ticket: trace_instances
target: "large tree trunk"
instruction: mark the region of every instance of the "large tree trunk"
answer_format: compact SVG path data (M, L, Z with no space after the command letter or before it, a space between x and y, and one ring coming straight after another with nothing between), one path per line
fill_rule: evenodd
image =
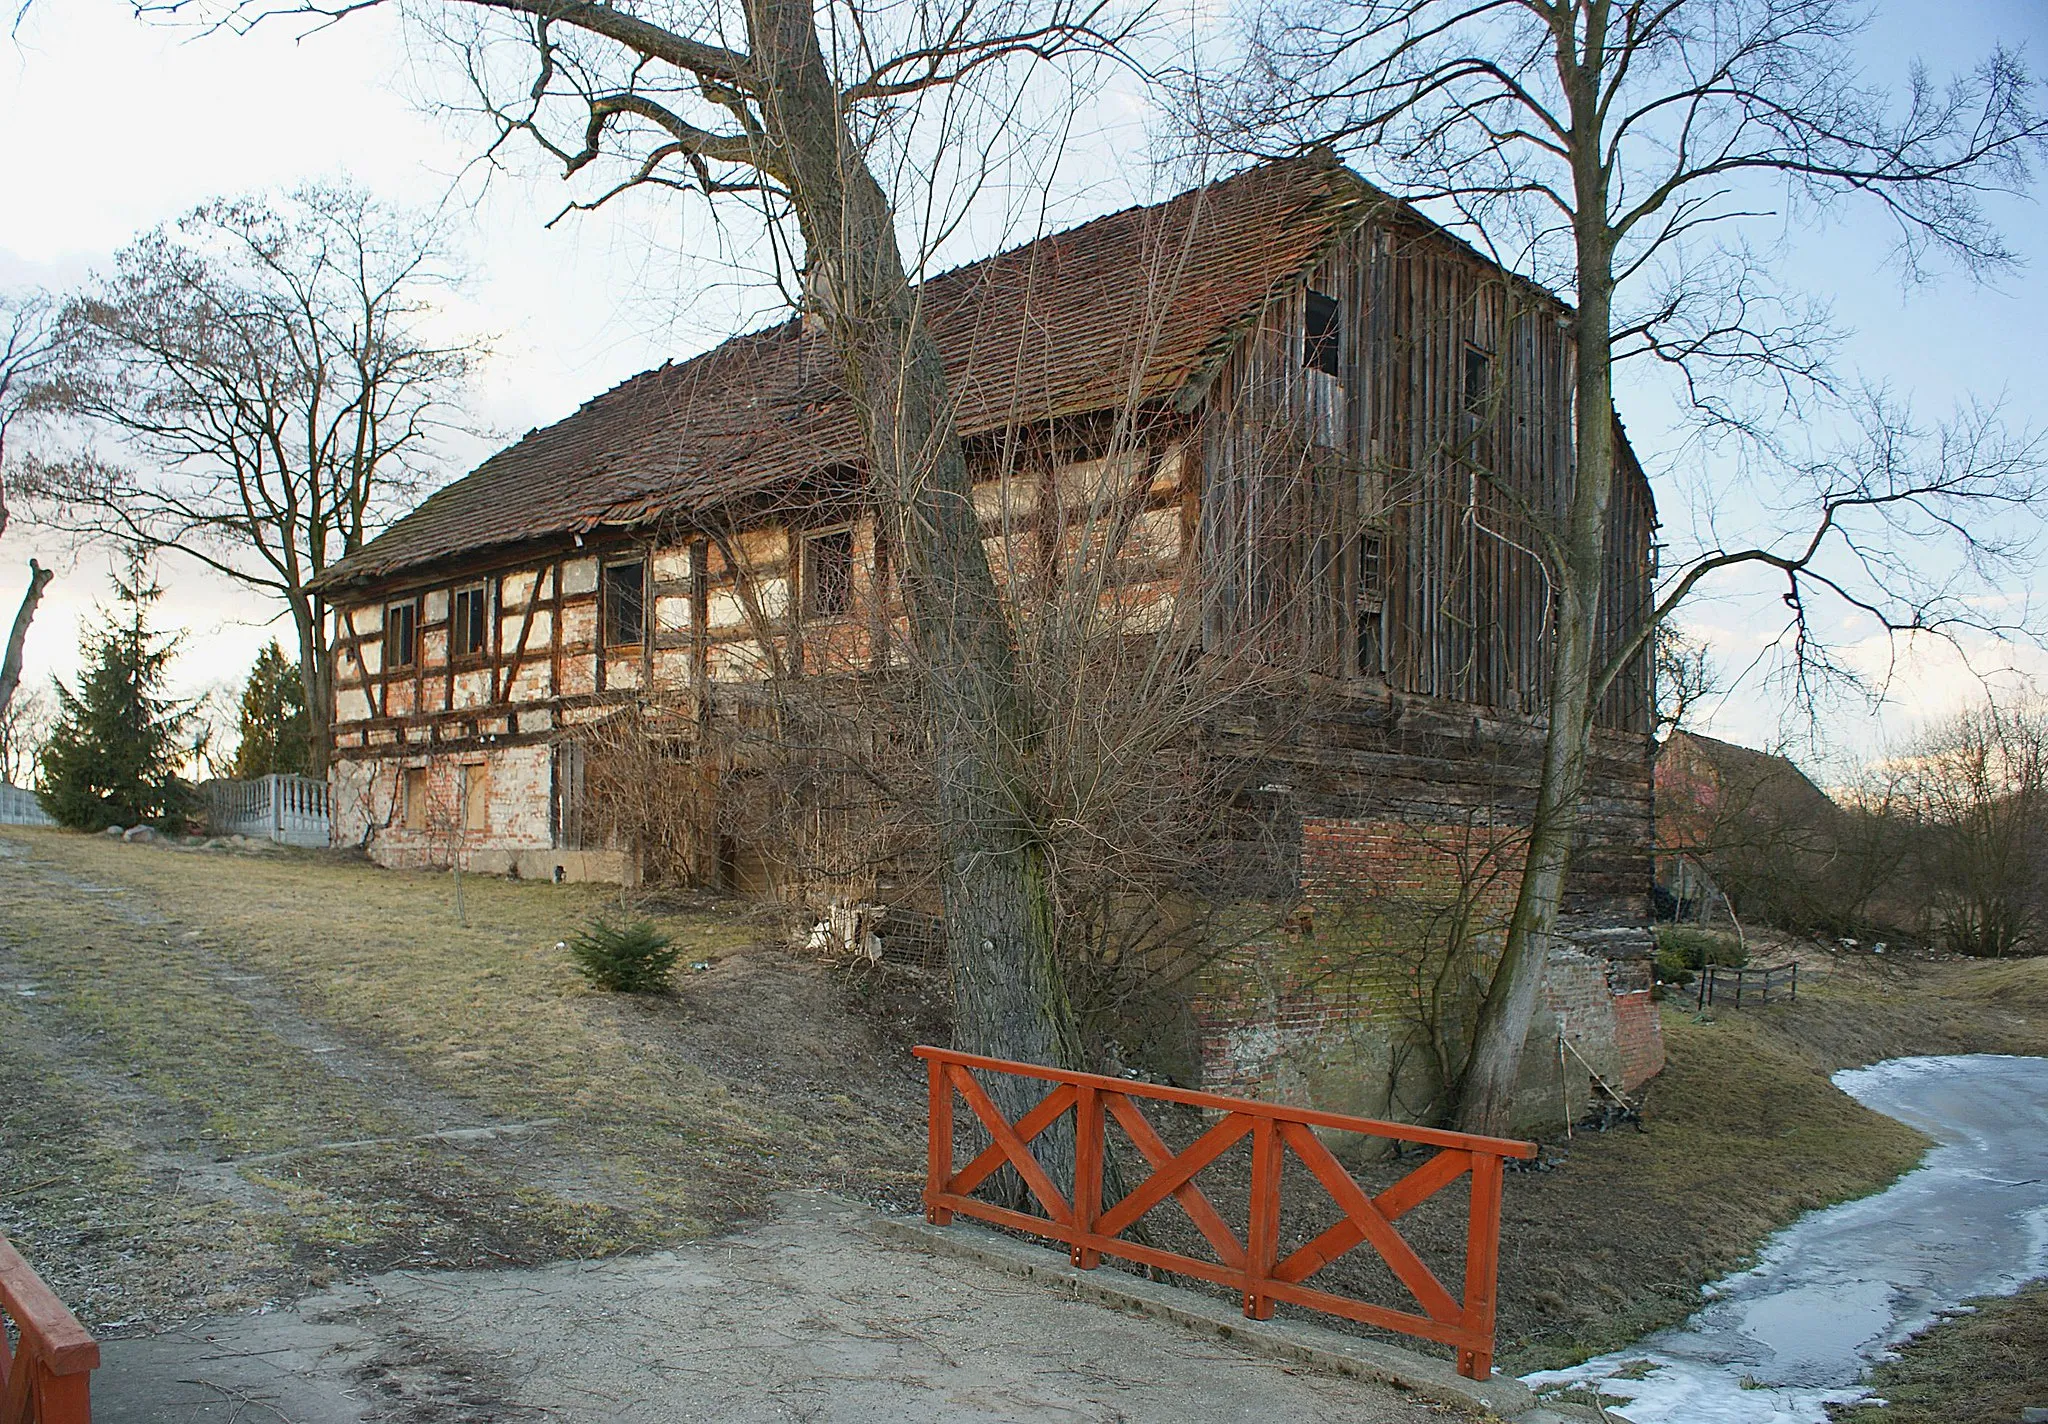
M1602 221L1587 215L1578 226L1579 305L1576 325L1575 466L1557 586L1547 725L1537 800L1522 879L1507 939L1480 1014L1458 1095L1458 1124L1463 1130L1499 1135L1509 1128L1521 1057L1538 996L1579 829L1592 725L1591 694L1615 457L1611 350L1612 242ZM1581 214L1605 216L1605 176L1598 171L1599 147L1590 145L1591 163L1575 159Z
M936 813L958 1047L1052 1066L1076 1066L1079 1036L1054 952L1046 859L1031 824L1022 760L1033 742L1032 715L1021 693L1009 624L984 549L939 351L917 315L888 202L846 126L816 37L812 7L798 0L748 0L752 56L766 75L764 109L774 157L793 193L810 266L807 299L824 319L864 429L872 483L879 507L895 521L905 602L940 788ZM1014 1119L1040 1096L1033 1084L1007 1079L991 1095ZM1048 1142L1049 1165L1062 1165L1072 1149Z
M331 715L332 690L319 610L310 597L294 596L289 601L299 644L299 663L308 719L309 753L308 776L324 780L329 765L332 732Z
M4 716L19 685L26 637L41 599L55 574L31 558L30 563L30 581L14 620L6 646L4 659L0 659L0 716Z

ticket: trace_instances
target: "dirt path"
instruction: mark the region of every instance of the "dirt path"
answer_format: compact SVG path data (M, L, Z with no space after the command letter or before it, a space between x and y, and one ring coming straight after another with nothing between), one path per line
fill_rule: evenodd
M818 967L763 946L760 928L715 907L661 917L698 968L673 1000L628 1000L588 991L555 943L613 904L598 890L479 881L468 887L469 924L455 923L444 877L393 875L323 856L204 853L9 828L0 838L0 1082L36 1085L0 1117L0 1231L15 1239L95 1330L156 1328L205 1310L262 1308L358 1271L537 1264L690 1240L740 1218L770 1191L812 1184L879 1201L903 1201L911 1188L919 1096L905 1047L916 1013L900 1038L848 1009L849 988Z
M1170 1325L1067 1299L963 1261L932 1256L876 1238L867 1209L816 1192L781 1196L771 1219L757 1229L670 1252L521 1271L387 1274L348 1284L272 1316L199 1322L168 1336L110 1347L94 1418L106 1424L193 1424L207 1420L286 1418L304 1424L360 1424L394 1418L450 1424L557 1419L624 1421L982 1421L1059 1420L1181 1424L1252 1420L1319 1420L1390 1424L1444 1417L1386 1388L1310 1373Z

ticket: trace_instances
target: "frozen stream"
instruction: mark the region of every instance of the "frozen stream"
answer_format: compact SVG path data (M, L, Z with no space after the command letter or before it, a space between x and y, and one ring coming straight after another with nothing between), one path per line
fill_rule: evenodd
M1581 1382L1630 1401L1621 1407L1634 1424L1823 1424L1826 1403L1861 1397L1858 1381L1878 1355L1927 1323L1934 1313L1970 1297L2003 1293L2048 1270L2048 1058L1971 1055L1897 1059L1835 1074L1835 1084L1868 1106L1920 1129L1938 1142L1917 1168L1880 1194L1808 1214L1769 1240L1756 1267L1707 1287L1708 1303L1685 1323L1572 1369L1527 1376L1532 1387ZM1617 1378L1616 1372L1643 1360L1654 1366L1640 1379Z

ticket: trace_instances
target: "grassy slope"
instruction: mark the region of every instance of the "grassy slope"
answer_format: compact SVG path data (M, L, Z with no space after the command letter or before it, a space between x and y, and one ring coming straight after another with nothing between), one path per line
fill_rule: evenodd
M1510 1178L1504 1223L1502 1343L1509 1369L1551 1368L1620 1346L1697 1308L1701 1285L1747 1262L1763 1239L1807 1210L1877 1191L1916 1162L1927 1144L1917 1132L1855 1103L1828 1081L1832 1070L1902 1054L1982 1051L2048 1054L2048 960L2003 964L1889 965L1867 959L1848 961L1803 986L1798 1004L1700 1015L1672 1000L1662 1014L1670 1064L1651 1089L1647 1129L1578 1136L1560 1170Z
M0 839L0 982L0 1080L34 1086L0 1122L0 1229L47 1262L88 1317L177 1302L225 1307L290 1293L326 1272L414 1261L480 1265L596 1254L698 1234L757 1206L767 1190L808 1183L887 1191L915 1160L914 1086L900 1045L846 1014L831 980L759 947L760 930L718 908L656 917L685 945L685 962L715 961L669 1001L595 994L554 946L593 914L617 909L604 890L469 878L467 928L456 923L447 875L399 874L325 856L198 853L11 828ZM441 1128L538 1121L552 1125L508 1147L406 1141Z

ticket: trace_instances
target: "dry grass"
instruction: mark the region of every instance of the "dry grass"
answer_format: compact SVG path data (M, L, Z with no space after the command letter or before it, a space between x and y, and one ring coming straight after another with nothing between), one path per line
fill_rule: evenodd
M1652 1089L1646 1129L1578 1135L1558 1169L1510 1177L1504 1215L1501 1339L1511 1369L1552 1368L1615 1348L1697 1309L1700 1285L1744 1264L1764 1237L1806 1211L1877 1190L1914 1164L1928 1144L1918 1133L1855 1102L1833 1086L1825 1073L1748 1015L1724 1014L1710 1020L1667 1007L1663 1022L1671 1062Z
M0 848L0 1070L24 1089L0 1132L0 1226L97 1321L277 1298L335 1272L401 1263L480 1265L602 1254L704 1233L755 1207L766 1191L805 1182L900 1198L913 1163L916 1094L901 1039L848 1012L843 989L819 969L762 946L763 931L735 906L712 904L652 915L685 949L682 991L672 999L627 999L590 990L556 943L617 902L614 891L469 878L466 927L457 923L447 875L386 873L356 861L318 855L202 853L9 828ZM425 1133L546 1123L482 1141L419 1140Z
M1510 1178L1504 1225L1502 1340L1509 1366L1519 1371L1560 1366L1621 1346L1698 1308L1699 1286L1749 1262L1763 1239L1807 1210L1879 1191L1916 1162L1928 1144L1916 1131L1859 1105L1832 1085L1829 1072L1900 1055L1963 1052L2048 1053L2048 960L1989 963L1914 960L1807 951L1797 1003L1698 1014L1676 996L1665 1004L1662 1021L1671 1063L1650 1089L1647 1129L1578 1136L1560 1170Z
M1906 1344L1897 1359L1880 1364L1869 1383L1884 1403L1866 1403L1830 1411L1837 1424L2014 1424L2027 1406L2048 1407L2048 1280L2041 1280L2012 1296L1973 1300L1970 1313L1950 1315Z

